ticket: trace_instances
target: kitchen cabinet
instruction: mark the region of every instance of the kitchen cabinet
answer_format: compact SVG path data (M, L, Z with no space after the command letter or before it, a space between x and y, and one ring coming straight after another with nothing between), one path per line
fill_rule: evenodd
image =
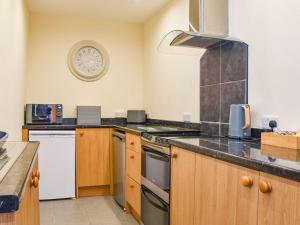
M127 176L128 176L132 179L139 184L141 183L141 153L136 152L130 149L127 149L126 152L126 163L127 167L126 172Z
M261 173L260 178L259 189L258 218L258 225L298 225L300 220L300 190L299 183L278 177L263 173Z
M39 180L40 178L38 170L38 162L37 159L32 170L28 178L25 186L25 190L23 194L19 208L19 209L15 214L14 216L15 220L7 224L16 225L39 225L40 223L39 201ZM2 224L1 218L0 220L0 224ZM8 216L13 214L7 214Z
M138 222L140 220L141 202L141 145L141 137L137 135L126 133L126 192L125 196L126 206L126 210L132 214Z
M77 174L78 196L105 195L110 194L111 174L111 167L110 163L111 159L110 152L110 129L106 128L98 128L94 129L76 129L77 158Z
M257 221L257 211L258 191L257 186L259 178L259 174L258 172L246 169L227 163L210 158L197 154L196 159L195 191L195 225L256 225Z
M138 215L140 215L141 205L141 186L132 179L131 178L127 176L126 183L126 200Z
M136 152L141 153L141 140L140 136L128 133L126 133L126 149L130 149Z
M300 220L300 183L268 174L259 172L232 164L199 154L186 151L186 150L173 147L172 152L171 211L171 225L181 225L185 224L206 225L298 225Z
M171 225L190 225L194 223L194 219L195 211L194 213L195 197L194 195L195 191L195 166L196 154L192 152L186 151L175 147L172 148L171 157L172 158L171 163Z

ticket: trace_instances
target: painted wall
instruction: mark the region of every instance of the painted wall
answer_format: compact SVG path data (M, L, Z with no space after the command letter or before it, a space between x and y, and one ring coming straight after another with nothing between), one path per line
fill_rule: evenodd
M300 2L296 0L275 1L269 0L259 1L261 0L230 0L230 31L231 35L238 37L249 44L249 103L251 104L253 112L253 125L260 128L262 115L279 115L279 128L286 129L300 129L300 104L298 104L299 98L300 69L299 65L300 35L299 23L300 19L299 9L300 7Z
M249 44L249 102L252 108L252 126L261 128L261 119L263 115L279 115L279 127L283 129L299 129L300 123L300 105L298 104L300 73L300 68L297 62L299 57L300 41L300 32L299 28L300 15L299 10L300 2L296 0L277 1L243 0L230 0L230 25L230 35L240 38ZM146 110L151 111L151 117L166 119L181 120L183 112L187 111L192 112L193 121L198 121L199 97L199 81L199 63L197 58L191 57L173 56L163 55L156 52L156 48L162 36L174 28L187 29L188 11L188 0L175 0L158 12L144 26L144 44L145 50L144 63L145 87L144 98ZM164 85L167 81L168 85Z
M102 105L102 117L114 117L116 111L131 109L139 109L143 108L142 83L143 49L143 33L142 26L133 24L101 21L95 21L91 19L41 15L35 14L30 14L29 52L28 73L27 77L28 81L26 99L26 103L62 103L64 106L64 117L72 117L76 116L76 105ZM67 56L70 49L75 43L82 40L93 40L97 41L105 47L108 52L110 59L110 67L108 73L98 81L94 82L84 82L74 77L69 70L67 64Z
M23 111L25 87L26 61L27 31L27 21L28 13L25 1L19 0L0 0L0 25L1 29L0 56L0 66L1 70L0 81L1 86L0 89L1 102L0 113L0 130L8 131L10 140L21 140L21 127L23 124Z
M200 57L196 56L170 55L157 52L157 47L165 34L174 29L188 29L188 1L184 0L173 0L167 5L149 19L144 25L144 101L145 109L150 113L150 118L183 121L183 113L187 112L190 113L193 122L199 122L199 82L200 77L199 73L200 61Z

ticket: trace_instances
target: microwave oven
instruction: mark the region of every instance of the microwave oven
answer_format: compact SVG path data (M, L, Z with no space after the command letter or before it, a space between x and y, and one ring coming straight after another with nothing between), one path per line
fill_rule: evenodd
M25 123L28 124L62 124L63 120L63 108L62 104L26 104L25 109Z

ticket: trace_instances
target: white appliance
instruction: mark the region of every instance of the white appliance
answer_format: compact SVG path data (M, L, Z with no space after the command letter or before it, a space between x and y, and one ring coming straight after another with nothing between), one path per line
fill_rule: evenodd
M38 154L39 164L39 168L41 176L40 185L40 200L60 199L67 198L75 198L75 131L65 130L33 130L29 132L29 141L39 141L40 143Z

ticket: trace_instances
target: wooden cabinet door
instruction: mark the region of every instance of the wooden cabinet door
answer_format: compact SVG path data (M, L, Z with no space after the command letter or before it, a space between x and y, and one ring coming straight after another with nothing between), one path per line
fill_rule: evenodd
M17 212L16 211L15 224L18 225L31 225L31 209L30 211L31 203L31 195L30 178L26 184L25 191L23 194L19 208Z
M31 189L30 198L30 203L31 225L40 225L40 215L39 198L39 186L37 187L33 187L32 185ZM36 173L38 170L39 172L38 163L38 162L37 159L33 168L33 172Z
M196 155L195 195L195 225L256 225L257 221L257 209L258 193L257 188L254 187L254 184L250 187L245 187L239 182L243 176L249 176L253 183L258 183L258 173L254 171L248 170L211 158L200 155Z
M258 218L258 225L299 225L299 218L297 221L297 207L300 207L300 202L296 200L299 199L298 192L298 183L289 180L274 176L268 174L262 173L260 177L260 183L264 182L268 182L271 187L272 187L270 192L266 193L259 192Z
M195 190L195 161L196 155L195 153L174 147L172 148L171 173L171 225L194 225L194 204L195 198L194 194Z
M23 194L20 205L19 209L16 213L15 222L16 225L40 225L39 200L39 189L37 186L36 188L30 184L34 172L38 171L38 162L36 159L36 161L33 168L31 173L29 175L28 180L26 184L25 191Z
M81 187L97 186L110 184L110 161L109 150L110 134L109 129L100 128L100 129L76 129L77 151L77 170L78 186Z

